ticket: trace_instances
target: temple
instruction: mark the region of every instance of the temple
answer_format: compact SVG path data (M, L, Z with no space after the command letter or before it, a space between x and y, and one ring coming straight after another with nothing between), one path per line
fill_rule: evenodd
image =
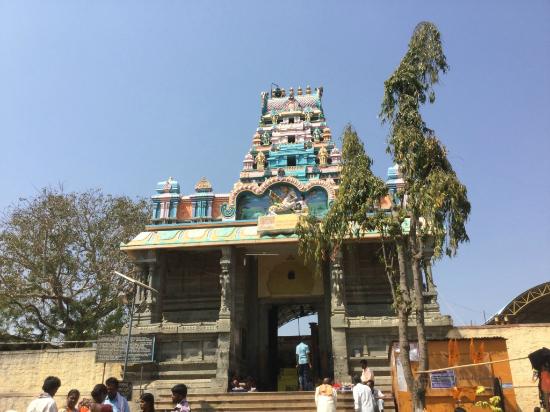
M349 382L361 359L369 359L375 369L388 370L387 360L390 343L397 338L397 323L388 282L382 265L376 255L380 239L375 232L349 243L328 262L320 276L304 263L298 252L295 229L300 217L309 214L321 217L329 210L337 192L341 167L341 153L335 144L322 107L323 88L277 89L261 93L259 123L252 137L250 150L245 154L238 179L229 193L217 194L205 177L200 180L190 195L181 193L182 185L172 177L158 183L153 200L152 224L122 248L139 268L140 279L159 291L157 295L141 288L137 292L138 312L134 319L133 334L155 335L156 339L156 362L146 366L143 378L150 390L166 388L174 381L186 382L194 393L227 391L230 376L252 376L261 390L289 389L283 383L286 369L294 368L294 347L297 337L278 337L277 332L281 326L304 315L317 314L318 322L310 324L310 335L306 338L312 349L314 377L333 376L337 382ZM440 313L429 263L425 268L426 321L429 338L444 337L451 326L451 319ZM402 184L397 167L389 167L387 184L393 192Z

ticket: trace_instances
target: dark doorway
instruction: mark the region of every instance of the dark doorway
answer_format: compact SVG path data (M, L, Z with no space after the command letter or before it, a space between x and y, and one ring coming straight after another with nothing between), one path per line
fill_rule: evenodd
M268 332L269 336L268 353L269 381L268 390L277 391L291 391L298 390L298 379L296 367L296 347L301 340L310 347L312 365L311 378L312 383L316 382L321 375L322 366L320 361L319 330L316 308L312 305L302 304L276 304L271 306L268 312Z
M268 359L269 381L269 386L268 390L273 391L277 390L276 386L277 378L279 373L278 356L277 331L278 329L278 306L274 305L269 309L268 316Z

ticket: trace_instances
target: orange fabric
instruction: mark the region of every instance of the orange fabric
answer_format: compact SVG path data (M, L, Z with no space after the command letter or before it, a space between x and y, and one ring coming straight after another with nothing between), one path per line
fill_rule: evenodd
M458 342L456 339L452 339L448 341L448 366L457 366L459 362L459 359L460 355Z
M459 365L460 355L459 342L455 338L454 343L454 361L453 366L455 366Z
M323 384L319 386L319 393L320 395L329 396L333 396L333 388L331 385L325 384Z
M447 353L448 355L448 365L446 366L453 366L453 342L452 344L453 340L449 338L448 343Z
M546 370L542 370L540 374L540 383L541 391L546 393L550 393L550 371Z
M453 387L451 393L455 401L459 401L460 398L462 393L462 389L457 387Z
M485 357L485 353L484 342L481 342L477 351L476 350L475 358L473 362L475 363L479 363L483 362Z

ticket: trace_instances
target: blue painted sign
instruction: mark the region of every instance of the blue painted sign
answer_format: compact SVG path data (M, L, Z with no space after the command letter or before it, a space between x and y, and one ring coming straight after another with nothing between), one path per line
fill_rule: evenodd
M433 372L430 374L431 388L434 389L448 389L452 388L456 386L456 378L454 370L445 370L447 371Z

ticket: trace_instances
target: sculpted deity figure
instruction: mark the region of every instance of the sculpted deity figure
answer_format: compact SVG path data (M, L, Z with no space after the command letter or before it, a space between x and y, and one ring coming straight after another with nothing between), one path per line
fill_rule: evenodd
M266 131L262 134L261 141L262 145L266 146L271 144L271 136L269 132L267 131Z
M328 152L325 146L324 146L322 147L321 147L318 153L319 163L320 166L326 166L328 162Z
M264 153L261 151L259 151L255 159L257 167L256 165L256 167L258 171L264 171L265 166L265 162L266 158Z
M319 142L321 138L322 134L320 128L315 128L313 131L313 137L315 142Z
M270 190L269 194L272 204L268 210L268 215L273 215L293 213L296 211L299 211L301 205L295 192L284 185L281 190L283 195L279 196L274 192Z

